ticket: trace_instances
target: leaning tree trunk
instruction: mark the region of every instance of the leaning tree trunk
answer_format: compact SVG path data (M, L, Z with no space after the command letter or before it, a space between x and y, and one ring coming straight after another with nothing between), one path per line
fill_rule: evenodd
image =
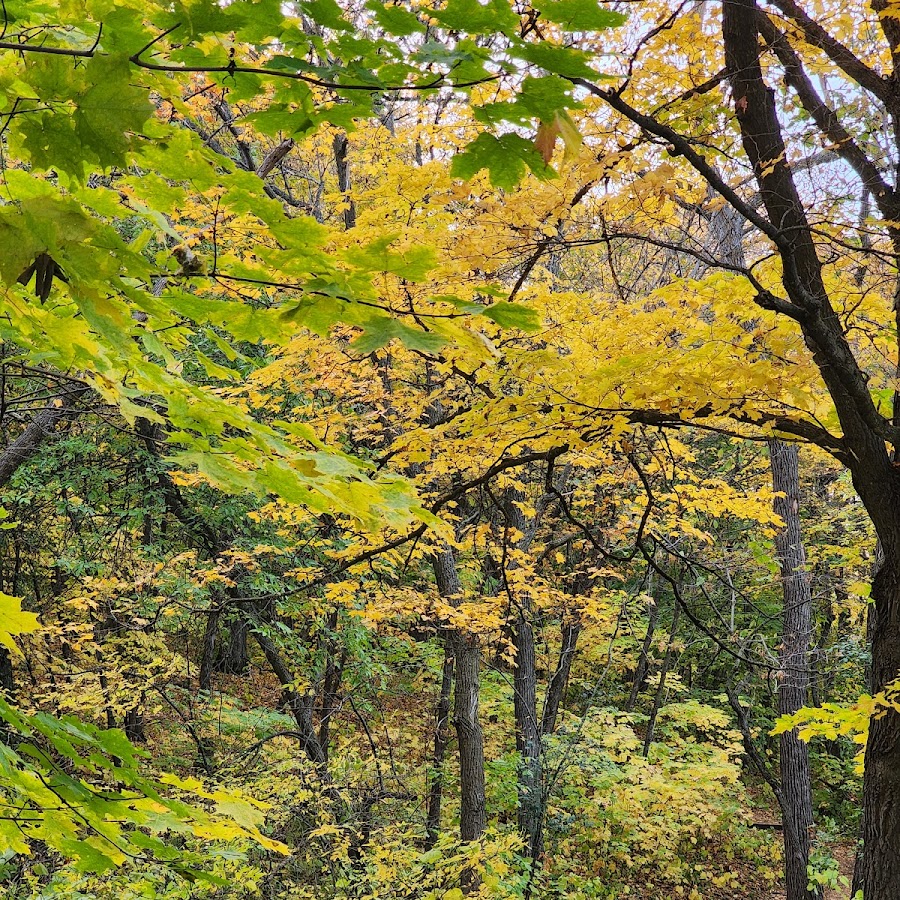
M449 635L455 659L456 679L453 720L457 735L460 767L460 836L463 841L472 841L480 837L486 825L485 774L483 736L479 718L480 650L478 640L474 635L455 630ZM447 547L434 554L433 565L438 591L442 597L457 602L463 593L452 548Z
M876 620L872 643L872 687L878 693L900 676L900 476L887 451L885 437L888 425L880 414L829 297L810 224L787 161L787 153L775 105L775 95L765 83L760 62L759 13L755 0L732 0L721 8L725 54L744 150L750 160L783 265L783 282L791 305L783 308L799 322L806 342L834 404L843 432L841 453L851 471L854 485L873 521L884 548L885 562L874 580L872 592ZM865 760L863 893L866 900L896 900L900 895L900 713L890 709L871 720ZM887 185L876 193L886 220L900 220L900 200ZM810 87L795 71L795 85L802 103ZM890 237L900 250L900 234L895 229ZM889 89L891 102L896 105L896 82ZM895 399L893 429L899 425ZM843 137L837 144L840 152L848 143ZM823 121L825 133L834 130Z
M796 446L771 439L769 447L773 489L781 495L774 502L775 511L784 523L776 534L775 543L783 587L782 633L779 660L781 676L778 692L778 710L781 715L791 715L806 704L809 681L808 667L812 619L812 597L800 524L799 505L799 454ZM781 799L785 864L786 900L812 900L821 896L818 889L808 890L807 870L810 848L810 830L813 824L810 769L807 744L799 738L796 728L781 734L780 748Z
M551 734L555 732L559 711L565 699L572 664L575 654L578 640L582 627L579 621L563 622L562 629L562 641L558 662L547 691L541 725L541 735Z

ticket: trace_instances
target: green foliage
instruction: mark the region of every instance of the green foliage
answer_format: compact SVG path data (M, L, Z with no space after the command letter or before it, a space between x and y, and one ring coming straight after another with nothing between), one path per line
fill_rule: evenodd
M556 173L545 162L532 143L519 135L513 133L496 136L485 133L480 135L461 153L454 157L452 170L454 175L466 179L471 178L482 169L488 169L491 182L494 186L507 190L514 188L529 170L540 179L556 178Z
M275 850L285 847L265 837L257 830L264 816L244 799L219 789L208 793L197 780L186 781L165 775L159 783L141 774L138 757L147 755L134 749L121 731L101 729L72 717L55 718L44 713L22 714L0 699L0 716L5 724L4 744L0 744L0 792L9 815L0 820L0 850L29 855L36 841L73 860L74 871L101 873L122 865L154 860L191 879L212 877L201 869L206 858L202 853L184 851L165 837L174 833L191 834L206 840L232 841L249 838ZM214 801L214 812L208 812L199 805L166 796L165 783L181 789L190 797Z
M750 830L740 798L740 737L729 728L729 718L719 710L693 701L663 707L660 711L659 742L652 745L648 760L641 756L641 743L630 717L612 710L592 712L583 727L564 727L547 743L551 769L560 760L566 767L558 798L551 798L548 822L548 849L558 873L556 884L560 896L583 898L612 898L621 896L625 885L636 880L658 894L701 892L710 888L738 888L738 879L728 861L741 857L752 860L761 882L776 880L774 848Z

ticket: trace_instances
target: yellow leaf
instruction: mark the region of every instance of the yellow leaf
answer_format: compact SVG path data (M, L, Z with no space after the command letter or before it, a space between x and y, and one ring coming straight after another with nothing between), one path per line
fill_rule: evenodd
M554 152L556 141L561 132L557 116L551 124L540 122L534 142L535 147L541 155L545 163L550 163Z
M0 643L10 650L14 654L21 656L21 652L13 639L13 635L33 632L39 628L40 624L35 614L21 610L21 599L0 592Z

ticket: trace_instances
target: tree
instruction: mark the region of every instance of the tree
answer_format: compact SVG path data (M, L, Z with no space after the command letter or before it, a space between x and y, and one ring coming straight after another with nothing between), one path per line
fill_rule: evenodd
M739 269L759 310L793 323L833 405L833 421L827 426L810 415L756 408L749 419L769 424L776 435L812 442L847 465L884 548L885 560L871 586L876 620L872 632L873 691L882 693L898 676L900 525L897 515L898 474L892 457L898 440L896 412L883 412L879 390L893 398L893 366L882 361L897 357L891 309L897 307L897 192L886 180L884 163L841 120L852 115L854 96L872 95L890 118L896 117L896 71L880 76L870 59L896 59L899 44L895 19L884 4L873 3L879 45L864 48L868 58L861 58L795 3L775 2L765 11L753 0L739 0L722 5L721 38L705 72L691 71L694 83L662 112L644 112L639 77L610 90L582 78L574 80L649 138L662 143L738 213L778 261L778 267ZM892 897L898 893L900 834L894 831L900 719L889 709L873 719L866 753L863 893L868 900ZM805 154L790 149L802 141L803 131L783 105L789 95L802 110L804 129L813 129L845 163L880 212L863 224L868 238L856 245L842 241L839 231L814 219L808 192L799 184L796 161ZM698 137L672 117L678 106L727 82L744 162L756 185L755 196L729 182L715 165L720 146L705 152ZM852 337L842 292L847 288L832 276L834 261L856 256L893 287L878 291L879 302L870 334L884 356L872 356ZM846 108L837 108L818 95L806 67L827 65L846 88ZM719 414L746 422L747 406L736 396L705 408L698 402L688 413L694 420ZM621 415L636 421L677 424L680 415L669 408L637 409L625 399ZM769 86L781 76L789 94ZM675 242L685 252L708 258L705 253ZM705 40L712 40L709 22L699 28ZM678 15L666 18L670 27Z

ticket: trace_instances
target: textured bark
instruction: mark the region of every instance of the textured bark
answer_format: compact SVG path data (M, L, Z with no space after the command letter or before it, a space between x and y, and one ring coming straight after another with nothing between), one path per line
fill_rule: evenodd
M144 715L140 708L136 707L126 712L123 723L123 728L128 739L134 743L143 743L146 739Z
M14 672L11 653L4 647L0 647L0 695L11 697L15 694L15 683Z
M327 624L327 637L325 641L325 665L322 680L321 700L319 704L319 742L327 759L329 753L331 720L339 708L339 696L347 653L345 646L339 657L337 651L337 640L338 612L336 608L329 613Z
M540 720L537 702L537 673L534 632L532 621L533 612L530 597L523 595L515 598L510 590L510 601L514 608L513 643L517 654L513 680L517 751L520 755L518 778L518 802L517 819L520 833L526 844L526 854L536 868L543 852L543 829L544 807ZM508 526L520 534L518 549L526 548L533 534L536 522L528 523L519 504L526 498L520 489L510 489L505 492L503 512ZM507 568L512 569L515 564L511 563Z
M551 734L555 731L559 711L565 699L573 659L575 655L578 639L581 632L581 624L576 622L564 622L562 626L562 640L559 659L547 691L541 725L541 735Z
M434 847L440 832L442 799L443 795L445 758L448 741L448 728L454 667L454 657L451 645L446 642L440 693L435 712L435 726L426 817L426 835L425 848L430 849Z
M239 610L228 626L228 639L221 646L216 658L216 669L222 673L234 675L244 674L249 666L249 655L248 646L249 624Z
M812 625L812 597L802 537L799 509L799 460L797 446L771 439L769 448L773 490L784 495L775 499L774 509L785 524L776 534L775 543L783 589L782 641L779 656L781 669L778 693L778 710L780 715L789 715L806 705L809 682L808 670ZM786 900L812 900L821 896L820 891L807 889L807 870L810 848L810 833L813 823L810 768L807 746L794 729L780 735L781 806L784 844Z
M344 198L346 205L343 212L344 225L346 230L352 229L356 223L356 210L355 203L350 194L350 171L348 157L349 141L346 135L342 133L334 135L333 146L334 156L338 179L338 187Z
M277 649L268 637L259 630L253 632L269 664L282 686L283 701L294 718L303 748L309 758L320 767L320 773L324 776L327 759L313 725L313 696L309 693L300 695L293 687L295 678L288 668Z
M211 679L218 633L219 622L221 614L218 608L214 608L207 614L199 671L199 689L206 691L211 690Z
M866 746L863 797L863 896L868 900L892 900L900 896L900 715L889 709L882 718L873 717ZM874 580L872 594L876 619L872 642L872 690L877 693L885 689L900 674L900 565L896 549L885 548L885 560Z
M535 864L543 854L543 829L544 807L541 749L541 735L538 715L535 641L533 627L528 616L528 610L520 609L516 619L514 642L516 653L516 667L514 673L514 703L517 747L521 758L519 772L518 824L520 832L525 839L527 855Z
M453 720L457 736L460 766L460 836L463 841L472 841L481 836L486 825L485 775L483 736L479 718L480 646L474 636L455 631L450 636L455 661L456 681L454 696ZM453 550L448 547L434 553L433 564L439 595L452 601L461 597L462 591Z

